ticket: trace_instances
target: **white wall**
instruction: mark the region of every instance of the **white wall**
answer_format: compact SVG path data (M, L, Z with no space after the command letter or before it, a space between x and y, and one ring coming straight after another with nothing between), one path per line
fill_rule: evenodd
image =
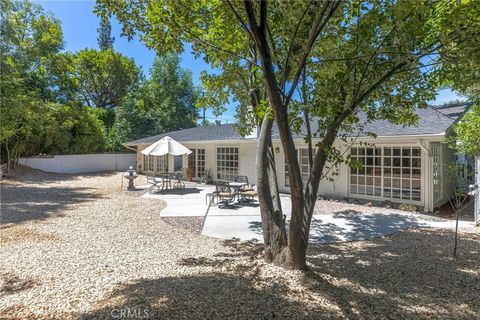
M136 167L136 154L84 154L82 155L57 155L51 158L20 158L19 163L33 168L48 172L59 173L69 173L69 174L105 171L126 171L130 165L131 166Z

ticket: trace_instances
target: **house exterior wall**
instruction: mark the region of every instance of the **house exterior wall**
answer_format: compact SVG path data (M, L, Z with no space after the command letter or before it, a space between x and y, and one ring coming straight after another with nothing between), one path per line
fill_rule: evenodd
M205 149L205 169L210 170L210 174L213 180L217 180L217 148L226 147L239 147L238 174L247 176L250 183L257 184L256 163L256 156L257 144L256 140L241 141L243 142L223 141L193 142L187 142L183 143L187 148L194 149ZM143 154L141 154L141 150L145 149L148 145L137 145L137 171L140 173L145 173L143 166ZM185 171L188 165L188 157L184 156L182 163ZM169 157L169 168L173 168L173 157Z
M433 198L433 178L431 148L433 143L439 143L444 135L435 136L405 136L370 138L358 139L353 146L359 146L364 142L372 144L376 147L413 147L420 148L421 166L421 192L420 201L401 199L394 199L387 197L379 197L350 194L350 168L342 163L336 169L332 169L328 176L333 180L324 179L320 182L319 195L342 199L347 197L377 201L387 200L399 203L410 203L422 208L426 211L433 211L434 207L445 203L448 199L446 195L448 189L442 191L442 197L434 203ZM205 169L210 170L212 179L217 180L217 147L239 147L238 175L247 175L251 183L257 183L257 161L256 157L257 147L257 140L228 141L208 141L182 142L187 148L205 148ZM280 141L273 141L275 154L277 174L279 181L279 188L281 192L289 193L290 189L285 182L285 158ZM446 175L445 169L447 165L455 161L454 152L442 143L442 176ZM347 144L338 140L335 145L340 151L349 153ZM295 141L297 149L306 149L307 147L303 140L299 139ZM140 167L144 160L139 152L148 145L138 147L138 154L137 163ZM188 165L188 161L184 158L183 162L184 166ZM141 168L137 168L140 173Z
M404 136L400 137L394 137L359 139L351 147L360 146L360 142L367 142L377 147L421 147L421 201L395 199L389 198L350 194L350 168L344 164L337 165L337 175L328 174L332 181L324 178L320 183L318 195L341 199L346 197L376 201L381 201L388 200L392 202L413 204L424 209L426 211L433 211L434 207L433 200L432 172L431 171L432 162L429 147L430 143L440 143L442 137L438 136L430 137L412 137ZM280 142L274 142L274 149L280 151L275 154L277 163L277 171L279 178L279 187L281 192L289 193L290 189L285 183L285 157ZM442 168L455 161L454 155L451 150L442 144ZM333 145L341 151L346 151L347 146L338 141ZM441 200L437 201L436 205L445 203L448 199L445 195L446 191L443 191ZM307 148L307 146L303 141L299 140L296 144L297 149ZM332 168L331 172L336 171Z

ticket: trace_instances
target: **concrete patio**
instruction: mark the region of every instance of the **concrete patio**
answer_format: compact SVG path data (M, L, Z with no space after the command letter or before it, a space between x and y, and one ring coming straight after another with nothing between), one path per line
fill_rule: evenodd
M145 193L142 197L162 200L166 201L166 206L160 213L160 217L205 217L204 223L201 234L206 236L224 239L256 240L262 242L261 218L258 202L243 204L235 204L233 208L220 208L214 203L207 205L207 194L214 191L215 187L211 185L204 185L188 182L185 189L166 190L159 193ZM337 211L330 214L314 214L312 221L310 236L310 243L329 243L364 240L390 235L410 226L441 228L455 228L455 221L423 215L389 209L385 209L385 213L367 213L350 210ZM282 207L286 215L287 223L290 219L291 208L289 195L281 194ZM459 226L465 228L473 227L473 223L461 221ZM142 189L149 186L141 186Z

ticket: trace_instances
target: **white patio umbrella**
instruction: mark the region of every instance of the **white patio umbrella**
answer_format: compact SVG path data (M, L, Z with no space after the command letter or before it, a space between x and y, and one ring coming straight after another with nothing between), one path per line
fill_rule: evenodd
M145 155L160 156L168 154L175 155L175 156L187 154L191 154L192 151L178 142L167 136L147 147L140 152Z

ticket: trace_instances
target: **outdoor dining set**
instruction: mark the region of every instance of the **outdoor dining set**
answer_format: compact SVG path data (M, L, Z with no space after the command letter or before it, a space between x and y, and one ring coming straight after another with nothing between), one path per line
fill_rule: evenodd
M185 184L182 180L182 175L179 171L175 173L158 173L154 175L147 175L147 181L150 185L149 189L149 193L158 192L171 189L181 189L185 188Z
M206 195L210 198L210 202L215 201L215 198L217 198L218 208L232 208L240 204L252 203L258 195L257 191L254 189L255 185L248 183L248 176L237 176L233 178L233 181L216 181L216 187L214 192Z

